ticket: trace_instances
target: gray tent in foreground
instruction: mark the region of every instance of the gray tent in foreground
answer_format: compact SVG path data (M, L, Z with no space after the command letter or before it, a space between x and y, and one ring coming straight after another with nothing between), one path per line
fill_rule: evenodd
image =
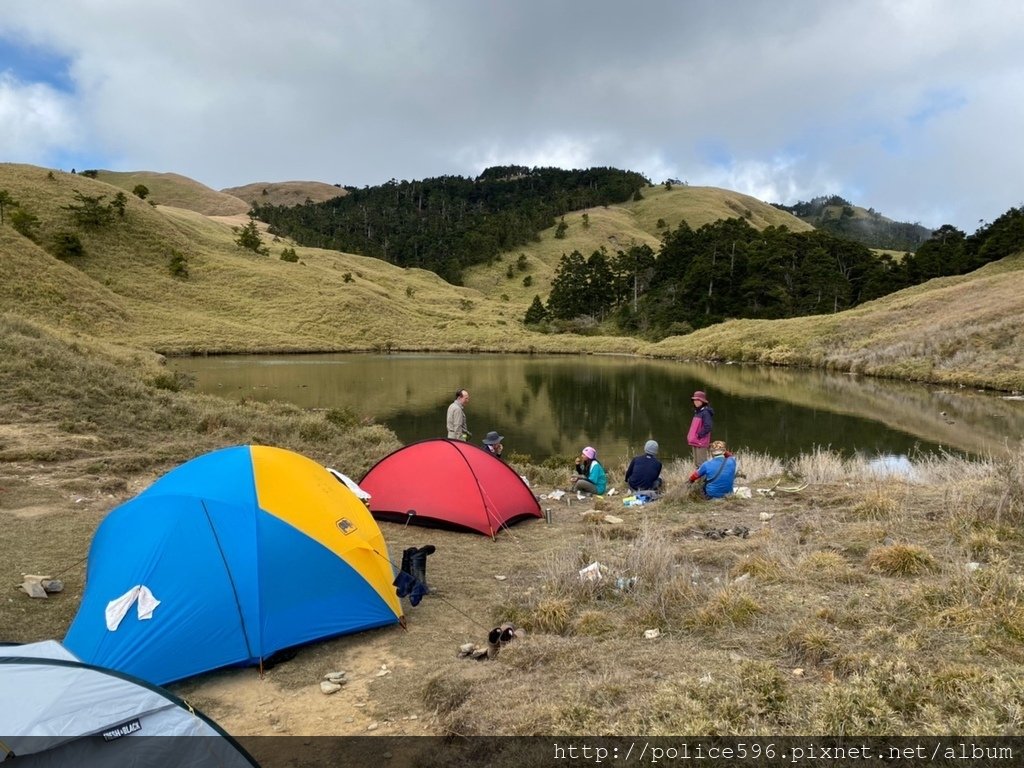
M118 672L81 663L56 640L24 645L0 646L0 763L12 757L9 764L21 768L59 766L159 766L251 768L257 764L242 747L210 720L167 691Z

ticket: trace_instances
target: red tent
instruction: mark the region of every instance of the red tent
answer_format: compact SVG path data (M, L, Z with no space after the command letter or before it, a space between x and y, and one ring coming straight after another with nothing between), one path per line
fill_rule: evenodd
M369 506L374 518L467 528L493 537L500 528L526 517L540 517L542 513L536 497L513 469L484 450L466 442L444 439L430 439L406 446L384 457L368 471L358 485L371 495Z

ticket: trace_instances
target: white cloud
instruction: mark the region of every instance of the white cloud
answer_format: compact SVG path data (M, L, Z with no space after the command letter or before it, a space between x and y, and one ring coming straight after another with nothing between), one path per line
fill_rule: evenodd
M213 4L95 0L8 4L0 20L0 37L53 50L71 61L72 96L42 88L38 98L57 107L42 131L23 124L5 134L6 159L46 164L47 151L78 151L111 158L118 168L181 172L216 188L250 182L308 178L357 185L446 174L476 175L486 164L613 165L643 172L656 182L668 177L729 187L764 199L790 202L833 192L897 218L972 228L1020 203L1017 182L1024 170L1021 101L1024 76L1024 6L1010 0L882 2L811 4L790 0L761 5L728 0L709 5L657 0L642 3L443 0L422 2L220 0ZM36 85L4 84L4 98L26 103Z
M39 83L22 83L9 72L0 73L0 132L4 145L16 151L17 156L2 159L33 164L43 163L56 152L66 147L73 147L78 143L79 137L75 127L73 104L67 96L47 85Z

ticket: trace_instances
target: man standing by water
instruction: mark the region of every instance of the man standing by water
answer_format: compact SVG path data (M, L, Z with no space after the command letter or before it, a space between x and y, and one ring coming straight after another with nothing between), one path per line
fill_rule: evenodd
M471 434L468 429L465 411L465 405L469 399L469 392L465 389L458 389L454 401L448 406L446 422L448 439L467 441Z

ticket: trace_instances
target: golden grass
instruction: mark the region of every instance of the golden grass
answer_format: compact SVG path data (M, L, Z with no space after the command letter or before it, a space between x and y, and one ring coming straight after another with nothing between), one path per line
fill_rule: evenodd
M0 244L14 256L0 265L13 279L0 281L0 311L11 311L39 321L169 353L365 350L563 351L574 346L571 337L536 334L522 329L523 310L490 301L477 291L450 285L428 271L395 267L379 260L264 239L271 256L261 256L237 247L231 226L185 208L153 206L129 194L125 218L99 231L80 233L87 256L65 265L7 226L0 228ZM57 232L74 228L64 206L74 203L74 191L112 198L118 188L89 178L28 166L0 164L0 187L41 219L38 241L45 246ZM594 352L632 352L640 343L629 338L588 337L586 348ZM186 257L189 278L173 278L168 265L174 252ZM290 264L279 259L284 247L295 247L300 262Z
M891 576L909 576L918 575L935 569L937 565L934 556L924 548L918 545L895 544L876 548L867 553L866 561L869 569Z
M897 519L902 506L900 501L894 497L888 488L877 488L853 507L852 512L856 517L872 520L892 520Z
M979 269L969 275L937 279L836 314L775 321L734 320L678 338L670 338L644 349L645 353L691 358L739 360L784 365L809 365L894 378L1015 390L1024 389L1024 339L1017 331L1017 319L1024 307L1024 254L1017 254Z
M100 172L98 180L27 165L0 164L0 186L41 220L38 241L46 246L58 232L73 229L67 210L75 191L112 198L116 191L144 183L155 191L156 207L129 194L126 219L97 232L81 233L87 256L70 265L63 265L8 227L0 227L0 246L9 254L0 283L0 311L13 311L41 321L171 353L373 350L456 350L510 352L585 350L695 359L721 359L787 365L811 365L880 376L1015 390L1024 389L1024 342L1017 329L1024 289L1024 256L1010 257L965 276L935 280L839 314L781 321L733 321L654 344L623 337L550 335L527 331L521 321L534 294L545 295L561 254L577 248L586 255L603 245L610 253L643 241L656 249L662 232L657 219L685 218L692 226L750 210L753 225L782 224L797 228L795 217L729 191L690 187L648 187L641 201L587 211L591 226L583 227L582 212L567 215L568 237L556 240L553 229L540 234L540 242L501 256L501 261L469 271L465 287L455 287L422 270L398 268L375 259L302 247L268 238L269 259L238 248L231 226L208 216L237 216L248 208L236 199L174 174ZM168 265L173 254L185 256L190 274L187 280L172 278ZM291 265L279 259L284 247L295 247L300 262ZM937 416L927 430L932 433L958 428ZM526 255L526 272L514 266L520 254ZM529 273L534 285L521 285ZM514 278L504 275L512 264Z
M694 230L721 219L734 218L743 218L756 229L763 229L769 226L785 226L793 232L813 230L812 226L789 214L751 196L719 188L675 185L672 190L666 190L662 184L642 189L643 200L626 202L623 207L634 213L640 227L648 232L660 234L657 224L658 220L664 220L670 229L676 229L683 220Z
M805 231L813 228L787 213L748 196L717 188L676 186L672 191L658 185L642 189L643 200L567 213L562 219L568 226L564 238L555 238L556 227L541 231L538 242L528 244L502 254L495 263L468 268L464 280L466 286L474 288L492 300L510 304L523 315L536 294L546 301L561 257L576 250L588 258L594 251L604 249L609 258L636 245L647 245L657 254L664 234L685 221L694 229L721 219L743 217L750 211L749 223L756 228L785 225L794 231ZM517 263L521 255L526 259L526 270L520 270ZM523 286L523 278L531 275L531 285ZM513 277L507 277L510 265L513 269ZM659 228L658 221L664 221L666 226Z
M322 202L349 194L346 189L322 182L300 181L290 181L286 182L260 182L222 189L222 193L238 198L248 204L291 206L302 205L308 201Z
M134 197L133 191L138 184L144 186L150 191L145 200L154 204L186 209L212 216L226 216L248 213L250 203L231 194L227 190L219 192L189 178L175 173L160 173L144 171L128 172L119 172L100 170L96 177L98 181L117 187Z

